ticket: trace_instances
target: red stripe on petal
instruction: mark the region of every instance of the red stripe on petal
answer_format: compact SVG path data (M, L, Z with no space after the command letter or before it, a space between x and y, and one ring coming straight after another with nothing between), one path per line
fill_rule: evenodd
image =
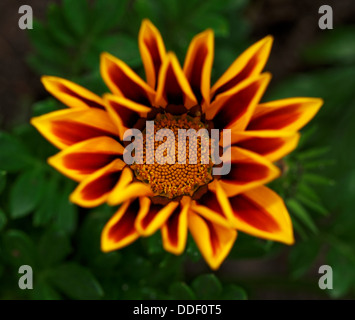
M138 103L146 105L150 105L150 101L146 92L143 88L136 83L125 73L120 69L113 63L111 62L108 70L108 74L112 81L119 89L122 93L124 97Z
M121 119L124 126L128 128L132 128L141 117L140 116L137 112L131 109L121 105L110 99L110 103Z
M149 210L149 211L145 217L143 219L141 223L142 228L145 229L146 229L153 220L157 214L162 208L162 206L151 204Z
M92 100L86 98L78 94L70 89L64 85L59 83L57 83L58 89L65 93L74 97L74 98L82 100L84 103L90 107L94 108L105 109L104 105L102 105Z
M182 105L184 105L183 94L180 86L177 80L175 73L171 64L169 64L169 65L166 76L164 92L164 97L169 104Z
M246 113L250 104L255 96L256 93L260 87L259 81L256 81L247 86L231 96L227 101L225 101L215 117L214 117L213 121L216 125L217 128L225 128L232 123L242 116Z
M273 152L279 149L284 143L284 139L280 138L263 138L256 137L248 139L238 142L236 145L242 148L247 149L262 155L268 154Z
M216 96L220 93L221 93L225 92L234 87L242 81L244 80L252 74L259 61L258 62L257 56L253 56L241 72L239 73L233 78L229 81L223 85L215 92L214 96Z
M252 77L260 73L264 67L269 55L272 43L272 37L268 36L253 45L241 54L221 77L211 89L212 96L212 100L219 94L223 93L227 91L236 86L248 78Z
M51 129L54 135L64 144L68 145L88 139L100 136L105 136L114 137L111 133L101 129L94 127L89 126L84 124L72 121L64 120L54 120L51 124Z
M281 109L275 110L268 113L255 118L248 124L247 130L278 130L283 128L291 124L297 120L301 116L301 112L295 112L299 105L291 105Z
M134 223L138 212L140 207L139 204L139 200L137 199L131 203L122 217L116 224L111 227L108 233L108 238L115 242L118 242L127 237L135 233Z
M214 228L213 223L208 220L203 218L203 219L207 226L209 230L209 235L212 252L213 255L215 255L221 250L219 238L217 233L215 229Z
M250 199L242 195L230 198L229 198L231 205L233 209L236 213L239 219L240 219L260 230L268 232L275 232L280 230L278 223L276 223L272 216L262 207Z
M168 236L170 244L174 246L174 247L178 245L178 240L179 234L178 236L179 219L180 211L181 209L179 205L171 215L167 221L166 224L168 231Z
M193 71L188 78L189 81L193 92L195 96L199 103L202 101L201 87L202 73L202 72L206 58L208 53L208 49L204 46L199 46L195 55L195 59L193 63Z
M68 154L63 157L63 165L69 169L74 170L78 170L82 174L88 174L99 169L103 167L109 163L116 158L117 158L117 154L110 154L87 152L88 153L83 152L79 153L74 153Z
M269 176L270 169L266 166L261 164L248 162L237 162L232 164L231 172L227 175L223 176L223 181L233 181L241 184L250 182L264 179Z
M157 78L162 62L162 60L159 52L158 45L155 38L153 37L143 40L148 49L151 56L154 68L154 71Z
M103 175L86 185L81 192L82 194L82 198L86 200L93 200L99 198L105 194L106 194L111 191L116 184L119 179L121 173L120 171L118 172L110 172Z
M219 215L223 218L225 218L225 216L223 212L223 208L220 205L218 201L215 193L209 190L198 200L198 203L204 206L213 211Z

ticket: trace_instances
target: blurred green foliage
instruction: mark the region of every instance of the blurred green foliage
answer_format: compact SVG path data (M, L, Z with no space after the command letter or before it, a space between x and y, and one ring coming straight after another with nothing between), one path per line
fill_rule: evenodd
M245 299L259 291L280 288L290 290L299 283L303 292L311 290L324 298L324 293L318 287L318 269L321 264L330 264L334 272L334 289L326 292L331 298L354 297L355 287L355 195L355 151L352 140L355 136L355 25L327 31L319 41L306 49L303 55L304 64L312 71L302 74L294 74L277 86L271 86L266 100L295 96L316 96L325 99L325 105L312 123L305 128L300 145L294 153L279 162L284 174L270 186L284 198L291 213L297 239L296 244L288 250L282 245L240 234L227 260L232 261L280 257L287 253L289 275L270 279L247 279L235 273L211 273L204 264L196 246L190 238L185 253L178 258L163 251L159 232L149 238L143 238L127 248L107 254L100 251L100 236L102 228L116 208L104 206L91 210L80 209L67 200L75 185L47 165L46 159L57 151L28 123L15 127L9 132L0 132L0 299L207 299ZM245 17L245 11L249 4L247 0L210 1L196 0L119 0L64 0L59 4L49 3L46 21L37 21L29 35L34 51L28 58L29 65L39 76L44 74L64 77L83 85L99 94L107 91L99 73L99 56L102 51L107 51L126 61L139 75L144 75L137 43L138 31L142 18L150 18L161 32L168 49L175 51L182 63L189 41L195 34L207 28L215 29L216 49L212 82L220 75L243 49L253 42L249 35L252 27ZM35 276L34 290L18 290L18 267L24 264L32 265ZM40 115L63 107L58 101L48 98L33 105L33 115ZM195 272L187 272L186 263L190 266L199 266Z

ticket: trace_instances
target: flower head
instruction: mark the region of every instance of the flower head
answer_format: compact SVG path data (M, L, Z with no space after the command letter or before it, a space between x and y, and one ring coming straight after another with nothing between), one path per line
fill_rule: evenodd
M322 100L315 98L292 98L264 103L259 102L271 78L270 73L261 73L267 61L272 43L272 37L268 36L247 49L211 88L210 81L214 51L214 38L212 30L208 30L194 37L188 49L183 68L173 53L166 51L161 35L149 20L144 20L139 33L139 46L147 81L142 80L127 64L107 53L101 55L101 74L111 92L101 97L67 80L55 77L46 76L41 79L46 89L70 108L34 118L30 121L45 137L62 151L49 159L50 164L65 175L79 183L70 197L71 201L83 207L93 207L107 202L111 205L121 205L103 229L101 246L103 251L117 250L131 243L141 236L148 236L161 229L164 249L175 254L182 254L189 230L206 261L214 269L218 268L230 251L237 236L237 230L262 238L292 244L294 240L291 220L282 199L274 192L264 185L279 176L280 170L273 163L292 151L297 145L299 138L299 129L309 122L322 105ZM228 152L230 158L225 158L231 170L227 175L215 174L216 165L210 155L202 162L206 148L200 135L196 141L197 152L193 161L188 149L193 140L188 139L185 146L174 142L182 129L203 129L211 135L213 129L230 129L230 142L222 140L222 130L217 140L223 152ZM134 156L143 159L129 164L124 161L125 134L132 128L140 129L143 149L134 150ZM160 129L171 129L173 140L157 138ZM154 139L148 134L147 121L154 121ZM177 161L182 154L186 162Z

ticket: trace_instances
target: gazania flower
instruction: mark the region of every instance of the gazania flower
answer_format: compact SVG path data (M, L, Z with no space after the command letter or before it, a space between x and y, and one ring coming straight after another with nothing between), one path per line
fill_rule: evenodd
M259 102L271 78L270 73L261 73L267 61L272 43L272 37L268 36L247 49L211 87L210 80L214 51L214 36L211 29L194 36L182 67L174 54L166 51L160 32L146 19L142 24L139 34L139 47L146 75L146 83L127 64L107 53L101 55L101 74L111 93L101 97L67 80L55 77L45 76L42 80L47 90L70 108L32 119L32 124L53 144L62 151L49 159L50 164L65 175L79 182L78 186L71 195L70 200L83 207L94 207L106 202L111 205L121 205L103 229L101 246L103 251L116 250L128 245L141 236L149 236L160 229L165 250L177 255L183 253L189 230L206 262L214 269L218 268L233 246L239 231L263 238L290 244L294 242L291 220L283 201L277 194L264 185L279 176L281 170L273 163L292 151L297 145L299 138L298 130L311 120L322 105L322 100L315 98L293 98L263 103ZM213 176L213 163L202 164L199 150L197 164L160 164L148 161L149 155L143 150L143 163L126 164L123 160L123 137L126 129L139 128L145 133L145 119L154 120L156 130L169 127L176 135L179 128L231 129L230 163L231 169L229 175ZM152 144L155 151L159 148L159 141ZM148 142L147 136L143 134L143 141Z

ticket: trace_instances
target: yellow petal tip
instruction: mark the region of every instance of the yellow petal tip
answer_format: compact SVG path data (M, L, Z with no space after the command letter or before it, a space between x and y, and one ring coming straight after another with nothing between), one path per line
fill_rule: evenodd
M111 60L113 57L110 53L106 52L102 52L100 55L100 59L103 64L106 60Z
M101 246L100 244L101 251L107 253L112 251L116 248L114 248L107 243L108 241L104 239L105 235L104 236L104 232L102 232L101 241Z
M53 76L44 75L42 76L41 76L40 80L45 87L46 85L46 84L52 77Z
M262 79L266 79L264 80L270 82L272 78L272 74L269 72L265 72L261 74L260 77Z
M153 23L152 23L150 19L146 18L145 17L142 21L141 26L143 28L153 28L155 27Z
M36 127L37 117L34 117L30 119L30 124Z
M272 44L274 40L274 37L271 35L267 35L267 36L263 38L263 40L265 43L269 43Z

